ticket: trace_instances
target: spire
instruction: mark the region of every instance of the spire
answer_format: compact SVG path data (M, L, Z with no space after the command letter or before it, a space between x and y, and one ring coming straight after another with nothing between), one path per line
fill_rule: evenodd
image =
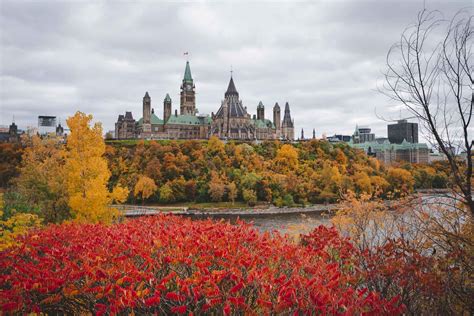
M294 123L291 117L290 111L289 104L290 103L286 102L285 107L284 116L282 124L282 127L288 127L292 128L294 127Z
M302 127L301 132L301 138L303 141L304 137L304 131Z
M317 138L316 137L315 130L313 127L313 139Z
M183 80L184 83L193 83L193 81L190 68L189 61L187 61Z
M280 107L277 101L274 106L274 110L280 110Z
M238 93L235 87L234 80L233 82L233 77L231 76L229 84L227 90L225 94L225 98L226 97L230 95L234 95L238 96Z
M144 97L144 99L150 99L150 97L147 91Z
M263 108L264 106L262 102L263 101L260 101L257 108Z
M168 93L167 93L165 98L164 101L167 102L171 102L172 101Z

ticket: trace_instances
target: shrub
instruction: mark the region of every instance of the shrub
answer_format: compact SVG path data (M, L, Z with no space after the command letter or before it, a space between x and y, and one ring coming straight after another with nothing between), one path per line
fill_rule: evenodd
M294 314L302 313L341 314L398 314L404 311L396 299L388 301L360 285L352 257L352 247L349 241L340 237L334 228L320 227L301 244L296 244L277 234L261 234L249 225L242 222L232 225L226 222L196 221L180 217L165 215L126 221L115 225L73 223L49 226L20 237L22 245L10 248L0 253L0 308L6 312L22 314L32 312L78 314L83 313L112 314L116 313L201 314Z

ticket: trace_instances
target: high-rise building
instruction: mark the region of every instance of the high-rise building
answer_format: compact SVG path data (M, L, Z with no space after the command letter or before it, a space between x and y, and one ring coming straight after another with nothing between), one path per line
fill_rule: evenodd
M390 124L387 126L388 132L388 138L391 143L401 144L404 140L410 143L418 143L418 123L411 123L406 120L400 120L394 124Z
M53 134L56 132L56 116L38 116L38 131L40 135L44 135Z
M352 137L353 141L355 144L360 143L371 142L375 140L375 134L371 132L371 128L367 127L362 127L356 126L355 132L354 133Z

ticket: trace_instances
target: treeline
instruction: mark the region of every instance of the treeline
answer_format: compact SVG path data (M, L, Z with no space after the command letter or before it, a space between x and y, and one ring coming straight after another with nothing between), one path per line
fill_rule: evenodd
M416 188L442 188L446 186L447 174L441 166L412 165L410 164L388 167L345 144L331 144L326 141L314 140L293 144L286 144L274 141L257 144L229 142L225 143L216 138L212 138L208 141L157 141L130 143L112 143L107 146L106 155L112 175L109 181L111 187L118 185L130 189L129 203L145 202L154 203L243 201L250 205L260 202L272 203L278 206L290 206L296 204L335 202L343 194L349 190L354 192L381 196L386 198L397 197L411 192Z
M274 142L265 142L258 144L229 142L225 143L216 138L206 141L143 141L123 143L115 142L105 145L105 155L111 175L107 183L110 189L119 185L129 190L128 203L159 203L241 201L251 205L258 203L272 203L278 206L288 206L299 204L335 202L343 194L350 190L358 194L377 195L384 198L398 197L419 188L425 189L446 187L449 172L446 163L440 162L430 165L403 164L389 167L344 144L331 144L325 141L317 140L293 144ZM6 193L6 200L14 200L15 209L28 209L33 205L42 209L61 209L65 208L64 191L68 182L60 170L65 161L60 154L66 146L53 139L30 139L22 145L0 144L0 185Z

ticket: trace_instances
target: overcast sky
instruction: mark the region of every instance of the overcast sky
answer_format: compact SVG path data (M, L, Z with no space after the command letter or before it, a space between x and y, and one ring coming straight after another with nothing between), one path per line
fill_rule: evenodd
M131 110L136 120L142 116L142 97L148 90L155 112L162 119L164 96L169 93L173 101L173 109L179 109L179 89L188 57L197 92L197 107L201 113L210 113L218 110L229 80L231 65L236 86L244 105L254 115L259 101L264 102L266 118L271 118L273 105L278 102L282 108L289 101L297 137L303 127L307 138L316 128L316 134L352 133L356 124L369 125L378 136L386 136L386 123L377 118L376 114L397 119L400 115L400 107L375 90L381 84L386 54L390 46L398 40L404 28L415 21L417 12L424 7L440 10L447 18L460 9L472 5L471 0L341 1L318 1L290 3L213 2L107 1L0 1L0 124L10 124L13 116L20 128L37 125L37 115L55 115L63 121L77 110L93 114L95 119L103 122L105 131L113 129L118 115Z

